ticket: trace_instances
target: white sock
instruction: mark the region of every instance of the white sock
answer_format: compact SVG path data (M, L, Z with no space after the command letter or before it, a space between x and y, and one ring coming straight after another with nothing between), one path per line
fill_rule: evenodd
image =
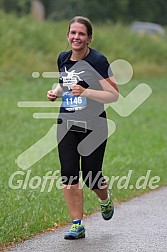
M106 204L108 202L109 198L109 196L107 199L103 200L99 199L99 200L101 204Z
M108 190L108 197L104 200L102 200L99 198L100 203L102 204L106 204L110 198L110 195Z

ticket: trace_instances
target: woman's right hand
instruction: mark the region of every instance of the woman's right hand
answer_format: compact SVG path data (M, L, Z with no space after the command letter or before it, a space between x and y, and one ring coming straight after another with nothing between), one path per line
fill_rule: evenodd
M55 101L57 97L54 91L55 90L49 90L47 93L47 98L51 101Z

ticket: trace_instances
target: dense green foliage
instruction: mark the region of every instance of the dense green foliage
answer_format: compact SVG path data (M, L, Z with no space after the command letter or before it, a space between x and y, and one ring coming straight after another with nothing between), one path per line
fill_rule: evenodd
M99 0L51 0L40 0L44 5L46 12L47 19L48 18L59 20L71 18L76 15L84 15L89 17L94 21L98 21L111 20L115 22L119 21L128 23L135 20L144 21L155 22L159 23L163 25L167 25L167 5L166 0L139 0L107 0L103 1ZM14 11L20 14L29 13L32 0L0 0L0 7L4 9L8 12Z
M22 17L18 19L15 15L6 15L2 12L0 12L0 20L1 24L0 35L0 52L1 56L0 60L1 68L1 74L5 78L9 78L19 72L19 74L25 73L30 74L35 70L40 72L45 71L52 71L56 70L56 60L60 51L69 50L66 38L66 36L68 25L68 21L51 22L39 22L29 17ZM131 32L130 27L119 24L114 24L109 22L104 24L94 25L94 29L93 40L91 46L103 52L111 62L117 59L124 59L133 65L135 76L166 73L167 46L166 39L161 39L158 37L141 36ZM9 74L4 75L10 68Z
M46 92L56 80L43 78L33 79L30 74L34 71L57 71L56 62L57 55L60 51L68 49L66 39L67 21L55 22L37 22L28 17L18 18L14 15L7 15L1 12L0 17L1 28L0 33L0 78L1 124L0 169L1 173L0 180L0 242L5 244L29 237L48 228L53 228L71 221L63 197L62 192L55 184L50 192L47 191L48 187L41 193L41 185L36 189L31 189L28 184L26 188L13 189L9 188L9 178L15 172L20 171L26 173L17 176L17 180L25 180L27 172L18 167L15 161L20 154L46 134L54 123L54 119L46 120L34 120L32 114L36 112L55 112L55 108L17 108L17 101L46 101ZM153 92L150 98L128 117L123 118L110 108L107 112L110 119L114 120L117 126L116 132L109 138L104 163L104 174L110 178L114 176L126 176L129 170L133 171L130 183L135 188L118 189L116 180L112 188L113 200L117 203L150 190L148 183L145 189L136 189L135 184L137 179L151 170L150 178L154 176L160 176L159 186L166 185L167 170L166 165L166 126L167 120L166 115L167 109L166 105L167 79L165 75L167 54L167 42L159 38L152 38L145 36L138 36L130 31L129 27L120 24L114 25L110 22L107 24L95 25L92 46L103 52L111 62L116 59L121 58L129 61L134 69L134 75L132 81L120 88L120 92L125 96L136 86L142 82L149 84ZM36 176L43 178L48 171L54 171L60 169L57 153L57 148L30 168L30 179ZM99 209L99 203L93 192L84 187L85 198L84 207L85 216ZM14 182L17 185L16 178Z

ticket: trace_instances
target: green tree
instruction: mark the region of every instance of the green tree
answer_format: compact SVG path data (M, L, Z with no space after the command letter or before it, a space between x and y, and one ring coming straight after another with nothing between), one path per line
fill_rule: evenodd
M16 12L18 14L22 14L29 13L30 11L31 4L31 0L0 0L0 7L6 11L7 12Z
M118 0L107 0L103 1L99 0L40 0L43 4L45 8L46 14L46 18L54 20L70 19L76 15L83 15L88 17L94 22L103 22L109 20L115 22L121 21L119 22L127 23L131 22L135 20L146 21L159 23L163 25L167 25L167 4L166 0ZM30 10L32 0L0 0L0 8L3 8L7 12L15 12L18 14L24 14L29 12Z
M159 23L164 25L167 24L167 14L166 16L167 10L167 4L166 0L146 0L148 1L142 0L141 1L135 0L129 0L128 12L129 20L131 21L135 19L136 20L144 21L153 22Z
M68 19L69 19L76 15L85 15L84 6L85 5L84 1L78 0L68 0L70 1L64 0L51 0L49 1L45 0L41 0L41 1L44 5L46 9L46 14L47 18L55 20Z

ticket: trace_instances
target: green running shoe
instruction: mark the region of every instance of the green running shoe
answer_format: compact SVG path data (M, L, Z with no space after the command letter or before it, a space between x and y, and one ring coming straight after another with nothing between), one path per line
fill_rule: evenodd
M64 239L68 239L70 240L82 238L85 238L85 227L80 223L82 222L77 220L78 221L73 220L75 221L72 221L72 225L68 232L67 231L64 235Z
M113 217L114 211L114 207L112 201L111 202L110 198L106 204L102 204L101 202L101 213L104 220L109 220Z

